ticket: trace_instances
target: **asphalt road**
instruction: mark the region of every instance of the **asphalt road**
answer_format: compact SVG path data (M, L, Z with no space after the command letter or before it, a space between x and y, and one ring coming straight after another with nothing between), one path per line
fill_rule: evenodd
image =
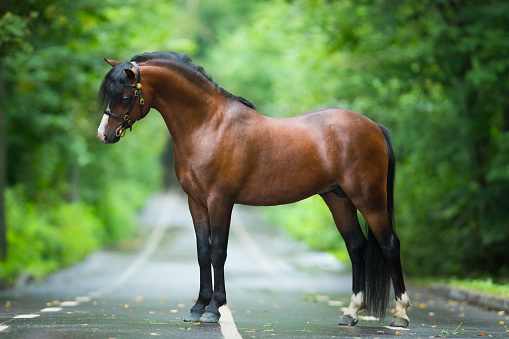
M303 245L292 240L278 228L266 224L257 209L240 206L235 207L226 268L226 282L228 306L221 309L222 317L219 324L191 324L182 322L197 295L199 285L194 234L185 198L179 194L154 195L140 215L140 235L120 246L94 253L81 263L52 275L42 282L23 283L0 294L0 337L14 338L246 338L399 338L403 336L415 338L448 337L478 337L508 338L509 314L483 310L441 298L426 291L413 288L409 290L413 306L408 314L412 322L407 329L389 328L390 317L378 321L365 313L357 326L345 328L337 326L342 309L348 305L351 285L349 269L329 255L311 251Z

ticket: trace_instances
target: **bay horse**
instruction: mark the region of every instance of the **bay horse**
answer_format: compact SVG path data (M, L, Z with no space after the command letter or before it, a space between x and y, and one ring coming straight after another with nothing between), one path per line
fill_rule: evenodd
M338 230L344 239L352 263L353 291L349 307L340 319L339 325L352 326L358 323L358 310L365 309L380 317L386 313L392 277L396 303L392 326L408 327L409 321L405 310L411 305L404 284L400 258L400 244L394 229L393 210L393 195L395 168L395 160L388 130L362 115L341 108L324 108L288 118L277 119L268 117L258 112L252 103L228 92L215 83L202 67L195 65L185 53L168 53L156 52L136 55L128 63L104 59L113 67L104 78L99 91L99 103L106 109L98 130L98 139L107 144L117 143L134 122L144 118L152 107L161 114L172 137L175 170L178 181L187 196L196 236L200 281L198 298L185 321L211 323L218 322L220 317L219 307L226 303L224 268L232 210L235 204L269 206L292 203L319 193L328 206ZM366 237L359 224L357 210L366 218L368 226Z

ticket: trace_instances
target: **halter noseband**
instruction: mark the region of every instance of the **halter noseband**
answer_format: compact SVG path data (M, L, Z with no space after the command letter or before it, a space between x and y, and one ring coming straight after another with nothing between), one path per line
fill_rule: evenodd
M137 77L136 84L130 84L134 89L134 96L130 100L130 104L128 110L124 116L120 116L113 113L107 108L104 112L108 116L122 120L122 124L118 127L115 133L116 137L124 137L126 130L126 128L130 128L132 131L132 126L135 121L130 120L129 114L130 114L135 102L135 98L139 96L140 108L140 121L143 117L143 110L144 100L142 96L141 87L142 89L141 80L141 72L139 67L136 62L130 62L135 69L137 73Z

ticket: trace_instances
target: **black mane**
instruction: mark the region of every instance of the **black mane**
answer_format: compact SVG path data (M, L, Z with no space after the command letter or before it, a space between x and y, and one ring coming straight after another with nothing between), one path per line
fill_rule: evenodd
M205 71L201 66L195 65L186 53L172 52L168 53L162 52L154 52L152 53L144 53L135 56L130 60L139 63L155 60L168 60L173 62L180 66L185 70L191 81L199 77L203 77L214 85L224 94L229 97L234 99L251 108L256 109L252 103L242 97L233 95L219 86ZM105 77L101 85L99 92L99 103L104 109L108 103L117 104L122 99L123 93L130 85L129 79L123 70L133 67L129 62L123 62L110 70Z

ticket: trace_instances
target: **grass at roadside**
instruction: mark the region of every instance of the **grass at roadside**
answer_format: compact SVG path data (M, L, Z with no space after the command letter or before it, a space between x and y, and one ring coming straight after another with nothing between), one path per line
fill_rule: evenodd
M478 279L469 279L447 278L441 278L437 279L429 278L419 278L417 279L411 279L412 283L419 286L426 286L432 284L441 284L468 290L474 290L483 293L487 293L495 295L509 298L509 281L500 281L494 282L492 278Z

